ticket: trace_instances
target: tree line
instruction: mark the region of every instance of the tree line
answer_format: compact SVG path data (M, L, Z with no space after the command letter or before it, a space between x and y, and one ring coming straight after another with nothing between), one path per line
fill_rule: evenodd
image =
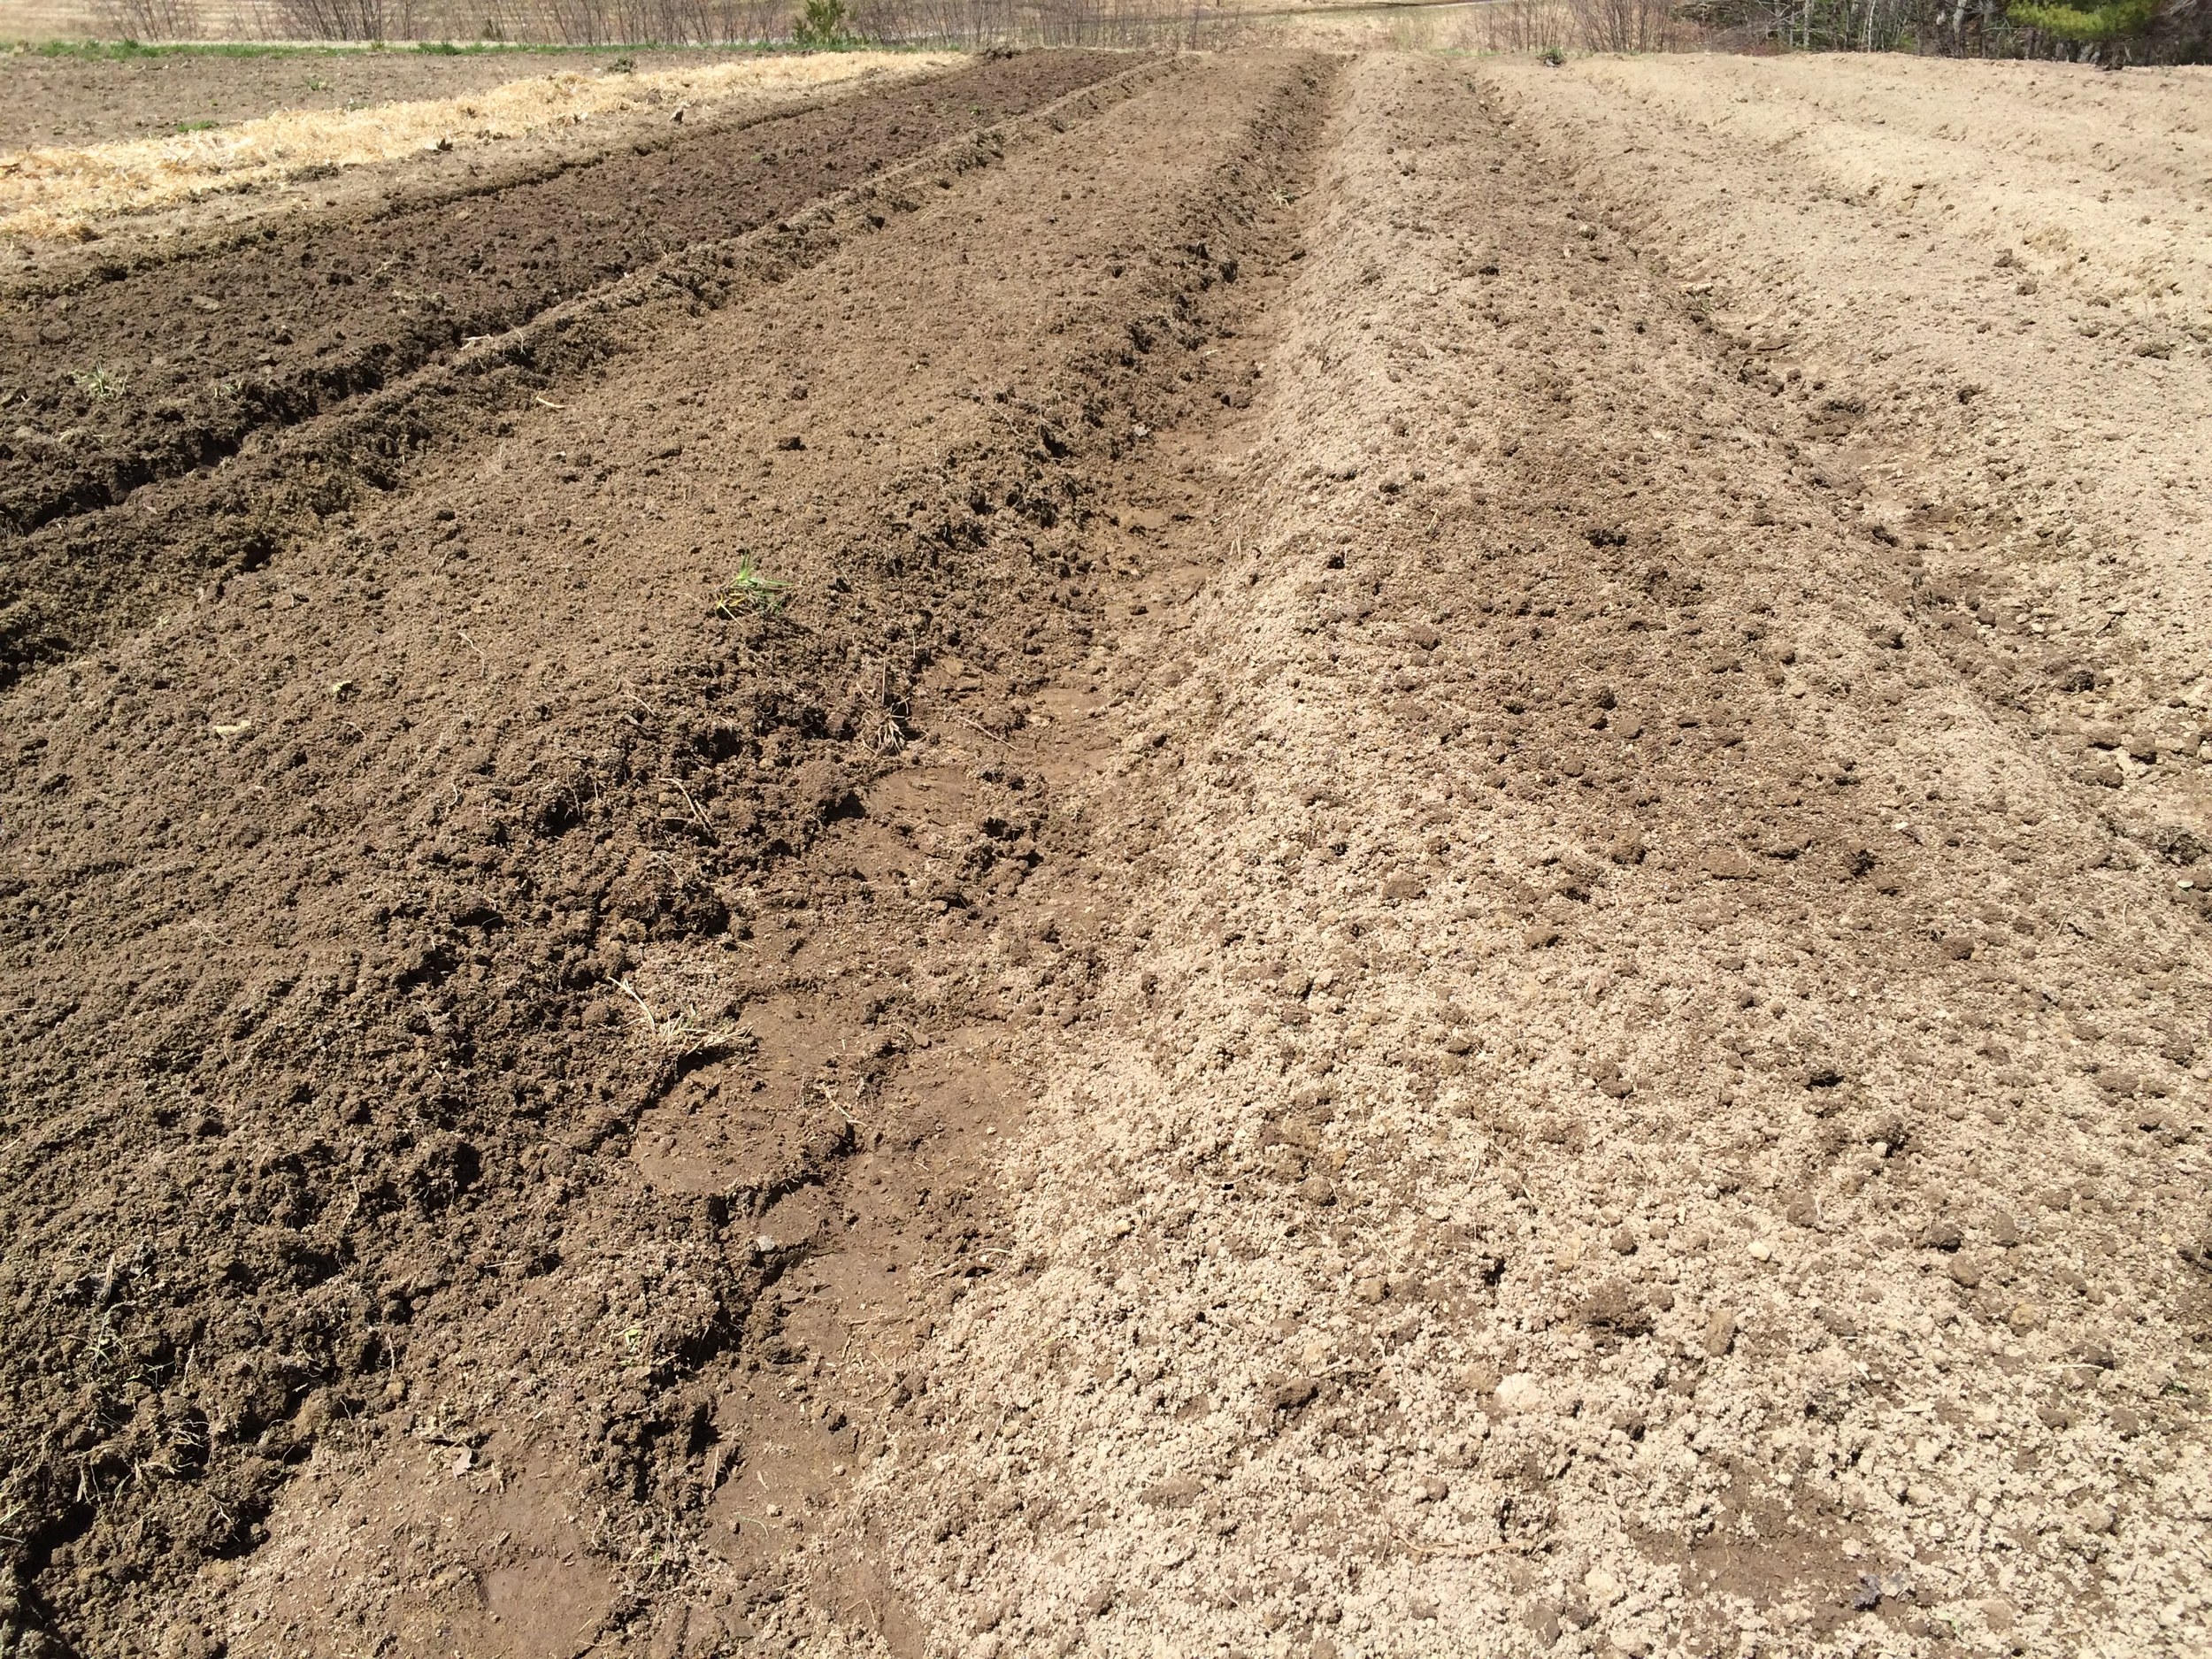
M997 46L1224 46L1266 36L1285 17L1197 0L96 0L110 32L136 41L185 40L210 33L317 41L470 41L583 46L632 44L934 45L977 50ZM1455 12L1454 42L1488 50L1542 52L1696 50L1871 51L2091 61L2105 65L2212 62L2212 0L1493 0L1471 11Z

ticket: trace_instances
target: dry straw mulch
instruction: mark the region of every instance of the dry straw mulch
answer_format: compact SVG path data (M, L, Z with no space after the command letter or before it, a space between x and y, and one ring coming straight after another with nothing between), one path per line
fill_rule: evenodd
M866 53L767 57L641 74L588 74L568 72L513 82L480 93L341 111L285 111L219 129L74 148L38 148L0 156L0 235L41 240L82 240L96 233L98 221L166 208L211 194L242 191L420 152L520 138L549 128L658 111L696 119L738 104L764 102L847 83L907 78L943 69L957 60L952 54Z

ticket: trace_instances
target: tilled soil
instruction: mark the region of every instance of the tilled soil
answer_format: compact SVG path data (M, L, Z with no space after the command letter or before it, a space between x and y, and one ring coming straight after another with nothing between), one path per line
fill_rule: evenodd
M2201 569L2190 557L2203 308L2181 268L2139 302L2048 300L1982 227L1910 203L1919 272L1854 242L1863 205L1709 103L1798 101L1793 133L1871 115L1793 63L1517 65L1248 54L1141 65L913 175L717 250L711 282L627 282L576 313L589 342L442 383L422 449L215 582L153 562L105 580L161 619L66 643L6 694L18 760L6 782L9 1612L26 1651L196 1653L2191 1653L2205 1640L2208 1018ZM2064 72L2058 93L2118 99L2085 141L2122 167L2185 142L2162 80ZM1912 104L2003 92L1985 65L1911 65ZM1932 314L1991 270L2009 300Z
M157 136L186 127L254 119L280 110L340 110L412 98L443 97L482 90L534 76L604 71L620 58L644 73L724 60L733 54L708 50L657 51L608 48L601 50L427 52L403 47L397 50L274 50L252 57L184 50L108 58L27 50L0 53L0 151Z
M125 501L149 483L205 470L236 456L253 436L319 417L658 260L771 224L795 207L1128 66L1118 55L1033 54L979 63L965 73L689 135L674 127L621 149L420 193L403 189L372 211L291 219L180 257L165 252L135 264L96 264L71 282L29 288L9 297L0 342L0 402L17 424L1 443L0 530L12 542L0 615L0 659L11 672L84 643L88 612L104 613L110 595L71 594L85 566L113 565L112 526L67 521ZM242 498L226 479L213 485L242 523L200 556L208 562L265 557L266 480ZM206 488L174 503L134 503L174 557L175 518L210 515ZM310 446L319 469L328 441Z
M442 97L415 97L338 111L283 110L227 128L194 127L150 138L0 155L0 242L6 243L4 292L33 296L62 294L84 279L241 245L275 220L311 211L326 219L388 212L396 202L484 193L488 171L507 184L586 165L641 143L647 151L664 147L671 127L729 128L853 94L953 71L963 56L948 51L768 52L698 61L650 73L618 63L594 75L572 70Z

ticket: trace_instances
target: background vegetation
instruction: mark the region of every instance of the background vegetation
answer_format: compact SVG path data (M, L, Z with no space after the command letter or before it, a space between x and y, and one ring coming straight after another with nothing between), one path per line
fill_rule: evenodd
M794 43L816 49L860 43L957 46L1226 45L1280 34L1308 14L1262 0L1242 6L1195 0L91 0L104 31L134 42L215 38L344 42L435 40L571 45ZM2108 65L2212 60L2212 0L1482 0L1478 4L1376 8L1386 33L1416 43L1503 50L1898 50L1943 55L2060 58Z

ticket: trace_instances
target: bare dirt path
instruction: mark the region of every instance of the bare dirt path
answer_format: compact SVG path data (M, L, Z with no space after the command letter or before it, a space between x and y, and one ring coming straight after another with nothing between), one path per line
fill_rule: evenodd
M2093 307L2069 269L2024 292L2035 206L2005 240L1922 206L1904 273L1839 190L1694 111L1740 95L1904 112L1790 65L1478 65L1425 57L1245 56L1167 63L1028 123L879 217L849 204L704 289L597 315L594 350L545 359L475 442L449 441L254 571L5 694L19 748L0 812L7 877L8 1486L13 1625L88 1651L702 1654L2188 1654L2205 1636L2208 964L2196 591L2184 441L2205 415L2187 267ZM1975 66L1912 65L1920 89L2006 88ZM2049 411L2114 422L2112 465ZM2109 490L2039 487L2063 462Z

